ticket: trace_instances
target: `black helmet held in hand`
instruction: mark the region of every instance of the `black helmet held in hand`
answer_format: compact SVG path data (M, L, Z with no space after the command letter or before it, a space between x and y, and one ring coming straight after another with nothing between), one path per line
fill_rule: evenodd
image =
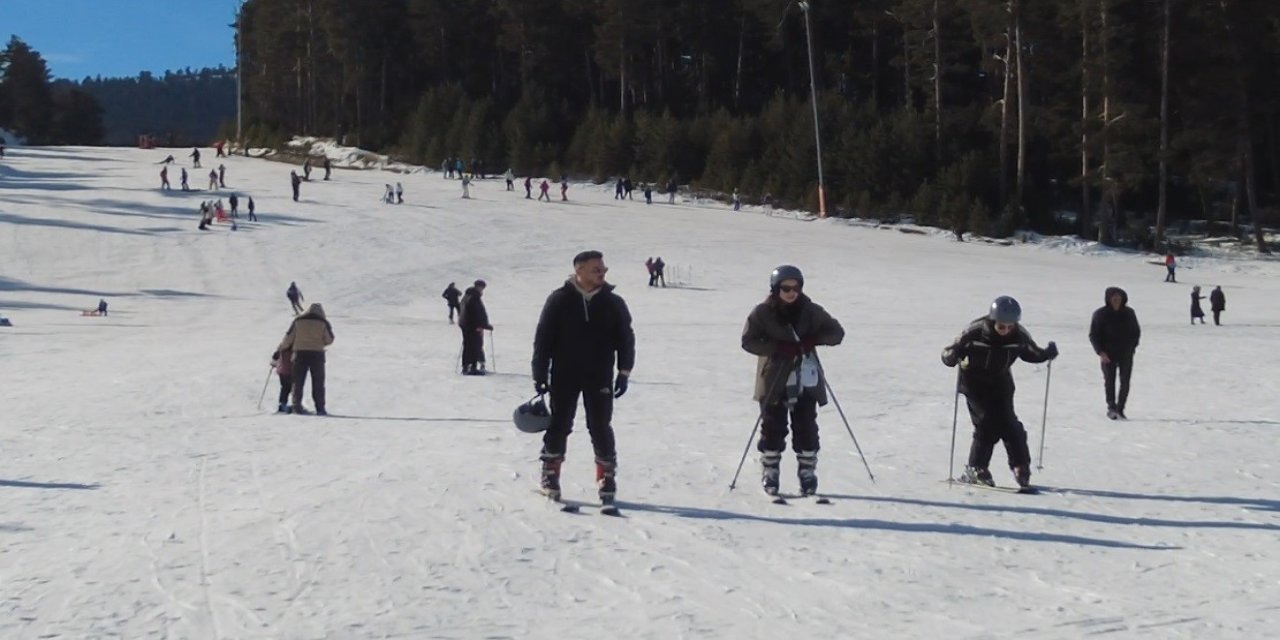
M520 431L527 433L538 433L546 431L550 427L551 416L543 396L539 395L518 406L513 413L513 422Z

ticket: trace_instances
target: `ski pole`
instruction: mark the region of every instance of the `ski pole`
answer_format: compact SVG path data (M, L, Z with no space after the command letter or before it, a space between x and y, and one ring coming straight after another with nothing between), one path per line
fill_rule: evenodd
M960 371L957 369L956 383L954 392L953 423L951 435L951 446L949 460L948 483L951 484L955 480L954 467L954 456L957 432L958 414L958 406L960 394Z
M729 487L730 492L734 489L738 478L745 462L746 457L756 433L761 426L765 411L764 402L768 401L777 389L780 382L784 380L788 376L784 375L776 376L770 388L768 393L764 396L765 400L761 403L760 412L750 435L736 471Z
M258 410L262 410L262 404L265 398L265 395L270 382L271 376L275 368L273 364L268 372L260 398L259 402L257 406Z
M488 329L492 365L491 373L497 373L498 371L496 364L496 344L493 335L493 329Z
M817 355L817 351L814 351L814 357L818 367L821 376L831 398L850 436L872 482L875 483L875 479L872 473L866 458L846 417L830 383L825 373L825 369Z
M1052 359L1047 363L1046 381L1044 399L1044 406L1042 416L1042 426L1041 439L1038 459L1037 470L1043 470L1043 459L1046 429L1047 425L1047 412L1052 366Z
M736 486L736 482L744 465L744 463L756 434L762 422L764 412L763 408L756 420L741 457L739 464L732 480L729 486L731 492Z

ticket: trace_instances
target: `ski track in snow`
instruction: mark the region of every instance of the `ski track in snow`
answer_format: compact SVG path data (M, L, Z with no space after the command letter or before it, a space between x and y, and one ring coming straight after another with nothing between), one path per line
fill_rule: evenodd
M858 222L798 220L699 202L670 205L612 201L612 185L572 184L569 203L528 201L498 180L476 180L471 201L439 174L344 170L302 185L302 203L289 199L287 163L227 157L229 185L256 200L261 221L198 232L194 211L211 193L158 192L157 161L171 150L16 147L0 163L0 312L16 326L0 329L0 453L0 638L745 638L749 637L1148 638L1267 637L1280 621L1275 540L1280 527L1275 431L1280 422L1280 386L1269 350L1280 327L1280 261L1197 257L1171 286L1143 256L1062 241L1010 246L954 242L945 234L902 234ZM580 413L564 471L565 498L589 503L577 514L562 513L536 495L538 441L511 428L510 410L530 396L529 347L541 302L570 272L573 253L600 248L635 318L638 358L631 391L616 403L621 519L598 514L588 436ZM745 315L765 294L768 272L782 262L805 269L807 292L845 324L846 343L823 351L823 363L878 482L871 484L833 405L820 410L822 490L834 504L768 504L751 454L734 491L727 490L756 414L750 395L754 361L737 344ZM1016 364L1017 403L1046 492L1032 497L946 486L954 372L938 364L938 351L997 294L1018 296L1037 341L1057 340L1043 460L1039 456L1046 365ZM283 293L290 280L327 309L338 339L328 353L329 418L274 415L277 383L267 359L291 318ZM1125 286L1144 326L1126 422L1104 418L1099 368L1086 339L1089 315L1111 284ZM464 288L477 277L488 280L490 378L456 376L459 335L438 295L450 280ZM1186 326L1191 283L1228 292L1225 326ZM656 256L694 276L681 287L646 288L643 260ZM375 204L387 180L405 183L406 205ZM967 452L970 428L961 406L955 470ZM795 492L794 455L783 459L783 493ZM1013 483L998 446L992 463L997 483ZM79 316L101 296L111 304L107 318Z

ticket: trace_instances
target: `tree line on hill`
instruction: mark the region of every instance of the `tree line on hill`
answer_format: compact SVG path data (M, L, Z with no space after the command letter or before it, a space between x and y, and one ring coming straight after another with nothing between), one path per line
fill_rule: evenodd
M235 117L235 71L224 67L166 72L160 78L144 71L136 77L87 77L79 81L52 79L47 63L40 54L15 35L0 54L0 125L28 139L30 144L75 145L134 145L141 134L151 135L158 144L173 146L210 143L223 125Z
M1280 3L1261 0L718 0L369 0L247 0L240 15L247 119L256 138L296 133L342 137L352 144L394 151L433 166L446 156L481 157L487 166L510 165L519 173L572 173L606 179L617 174L660 183L672 178L705 189L763 196L815 209L817 180L805 13L809 13L827 202L842 215L884 216L907 212L922 223L1001 236L1025 227L1156 247L1177 220L1208 219L1237 234L1276 205L1280 176L1277 134Z
M46 61L33 48L14 35L0 54L0 127L26 138L30 144L51 144L88 145L97 144L102 136L102 110L96 100L86 92L73 86L53 83Z

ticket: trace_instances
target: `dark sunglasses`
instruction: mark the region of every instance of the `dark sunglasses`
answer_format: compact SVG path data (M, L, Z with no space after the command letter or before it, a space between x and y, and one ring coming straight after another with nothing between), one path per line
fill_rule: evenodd
M799 292L802 290L802 286L798 285L780 285L778 291L788 293L795 292Z

